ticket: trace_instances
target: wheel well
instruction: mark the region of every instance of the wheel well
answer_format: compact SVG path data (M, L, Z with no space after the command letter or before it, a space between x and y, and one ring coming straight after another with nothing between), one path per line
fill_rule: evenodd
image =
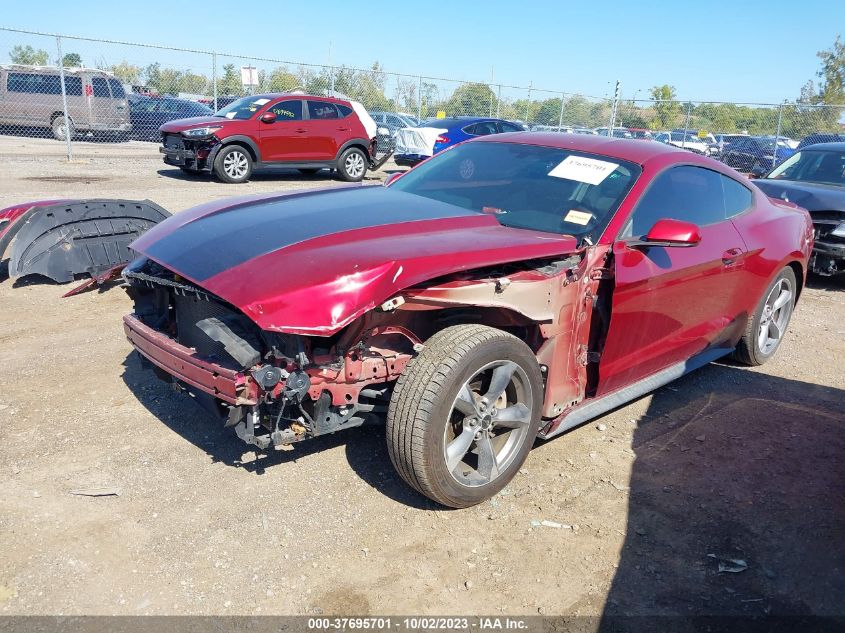
M50 122L51 126L54 123L55 119L59 117L64 116L64 112L62 111L56 111L51 114L50 118ZM68 116L68 117L72 122L72 117Z
M232 146L238 146L246 150L249 154L251 158L254 162L258 162L258 158L253 148L247 144L240 141L235 140L230 142L224 142L221 148L221 150L227 147Z
M368 148L360 141L356 141L344 147L338 152L337 159L339 161L341 156L348 150L352 148L357 148L363 152L365 156L365 160L369 158Z
M480 307L468 306L464 308L451 308L438 311L436 317L429 321L431 329L422 339L426 340L438 332L450 326L475 324L488 326L508 332L522 339L535 351L539 348L543 340L540 331L540 324L508 308L494 307Z
M787 265L792 268L796 278L796 303L800 296L803 288L804 280L804 273L802 265L796 261L792 261Z

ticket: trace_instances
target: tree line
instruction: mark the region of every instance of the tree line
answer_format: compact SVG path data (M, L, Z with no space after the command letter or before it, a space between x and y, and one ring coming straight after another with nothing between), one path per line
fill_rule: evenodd
M388 86L388 75L377 61L367 71L341 67L282 66L258 71L258 92L279 92L301 90L309 94L339 93L360 102L369 110L419 112L424 119L443 113L448 116L495 116L537 125L598 127L608 125L612 107L610 99L592 100L579 95L532 99L501 98L492 85L481 82L464 83L452 90L444 90L435 83L396 75ZM780 117L781 134L799 138L813 131L838 131L845 101L845 43L838 36L832 47L819 52L821 67L817 74L818 81L810 80L803 86L795 103L782 106L760 106L729 103L691 103L679 101L674 86L666 84L653 87L649 92L649 100L621 101L618 106L616 125L657 131L686 127L690 129L729 133L774 134ZM143 67L122 61L106 68L125 83L163 94L185 93L211 95L214 81L207 73L171 68L155 63ZM217 95L247 95L241 81L240 69L230 62L223 65L217 79ZM49 65L48 52L29 46L15 46L9 55L13 63ZM79 54L70 51L62 59L63 66L81 66L83 61Z

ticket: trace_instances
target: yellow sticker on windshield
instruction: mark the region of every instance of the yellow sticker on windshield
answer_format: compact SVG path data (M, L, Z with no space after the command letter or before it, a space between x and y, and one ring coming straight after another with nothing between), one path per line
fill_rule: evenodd
M593 216L591 213L580 211L574 210L570 210L564 218L565 222L581 225L586 225L592 220Z

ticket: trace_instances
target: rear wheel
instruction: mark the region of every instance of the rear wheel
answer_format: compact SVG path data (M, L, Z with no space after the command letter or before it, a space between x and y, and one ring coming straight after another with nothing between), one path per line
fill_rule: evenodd
M366 173L367 167L367 158L362 150L357 147L351 147L342 154L338 163L338 172L342 180L353 182L361 181Z
M745 332L734 353L734 359L751 366L757 366L766 362L774 355L784 336L791 318L797 295L797 282L792 268L787 266L777 276L767 289L753 316L749 321Z
M526 458L538 431L542 398L542 376L535 356L525 343L508 333L481 325L460 325L445 329L431 337L417 357L412 360L396 383L387 415L387 441L391 460L402 478L417 490L440 504L460 508L477 504L495 495L511 480Z
M239 145L230 145L222 149L217 155L214 162L214 174L222 181L228 183L239 183L246 182L251 175L253 168L253 162L248 150Z
M74 128L72 120L68 118L66 123L65 115L61 114L54 118L51 124L52 132L54 136L57 140L64 141L67 139L68 133L72 137L74 133Z

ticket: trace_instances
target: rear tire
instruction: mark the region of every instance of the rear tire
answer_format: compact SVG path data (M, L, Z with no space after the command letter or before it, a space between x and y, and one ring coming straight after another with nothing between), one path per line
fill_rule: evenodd
M215 159L214 163L213 170L218 179L226 183L236 184L245 182L250 178L253 168L253 160L248 150L244 147L240 145L229 145L220 150Z
M348 182L357 182L362 180L366 174L368 159L363 150L357 147L352 147L343 152L338 162L338 172L341 179Z
M759 366L766 362L775 354L787 330L795 304L797 293L797 284L795 274L791 267L786 266L775 278L767 288L754 313L748 321L745 332L733 354L734 360L750 366Z
M524 462L538 433L542 401L542 375L534 353L523 341L503 331L480 325L460 325L444 329L430 338L418 356L411 360L395 385L388 410L386 430L389 456L400 476L416 490L440 504L455 508L469 507L492 497L508 484Z
M65 116L62 114L56 116L51 123L52 132L55 139L61 141L65 141L67 137L66 135L68 131L65 125ZM75 132L72 119L68 118L67 122L71 139Z

